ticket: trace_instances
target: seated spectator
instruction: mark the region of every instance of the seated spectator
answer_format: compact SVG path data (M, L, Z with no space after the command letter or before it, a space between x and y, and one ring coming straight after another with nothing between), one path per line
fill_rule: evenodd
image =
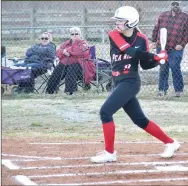
M81 32L80 28L76 27L72 27L70 30L70 35L71 39L67 40L61 44L59 48L57 50L56 55L59 59L59 63L54 70L47 84L47 86L46 93L53 94L57 89L59 85L61 80L65 79L65 88L64 92L69 95L71 95L75 92L77 91L77 81L82 79L86 87L88 87L95 74L95 67L93 62L88 60L91 58L90 54L89 47L86 41L81 39Z
M55 59L56 55L56 47L54 43L52 43L52 36L50 33L46 32L44 32L43 34L42 32L40 39L41 39L41 43L35 45L28 49L27 49L25 58L24 63L18 63L14 65L17 66L18 66L30 68L32 71L32 75L30 80L26 82L20 82L18 86L18 91L20 92L29 93L34 91L35 82L35 78L39 77L38 76L43 74L47 72L47 69L51 68L52 64Z

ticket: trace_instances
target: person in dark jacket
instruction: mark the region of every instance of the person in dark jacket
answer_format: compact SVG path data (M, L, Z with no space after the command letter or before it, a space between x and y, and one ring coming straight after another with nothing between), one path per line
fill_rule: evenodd
M38 76L43 74L47 72L47 69L51 68L52 64L55 59L56 55L56 47L54 43L52 41L52 36L49 32L45 32L43 33L42 33L40 38L41 42L39 44L35 44L35 45L27 49L25 58L24 63L19 63L14 66L17 66L26 67L31 69L32 71L31 79L29 81L25 82L20 82L18 87L18 91L21 92L29 93L34 91L35 82L35 78L39 77Z
M95 163L103 163L117 161L116 155L116 151L114 150L115 130L115 124L113 120L113 114L117 112L121 107L135 124L149 134L153 136L165 144L166 147L164 151L161 155L161 157L166 158L172 157L176 150L180 149L180 144L175 140L170 137L155 123L147 118L144 113L142 109L136 96L140 90L141 82L138 70L139 64L140 64L142 68L146 70L155 67L159 64L161 60L167 60L167 55L166 51L162 51L158 54L154 54L149 52L148 41L145 35L139 32L136 28L139 21L139 16L138 12L135 8L128 6L123 6L116 10L114 18L116 22L116 28L109 32L110 46L110 51L112 66L112 74L115 88L102 106L100 110L100 116L102 123L104 138L105 150L95 156L91 157L91 161Z
M59 59L59 63L54 70L47 84L47 86L46 93L51 94L52 94L56 91L58 86L59 86L61 80L65 79L65 88L64 92L69 95L71 95L75 92L77 91L77 81L82 79L85 85L89 85L92 79L94 78L95 74L95 66L93 62L89 60L91 59L89 48L87 41L81 39L81 31L79 27L73 27L71 28L70 29L70 35L71 39L67 40L61 44L59 48L57 50L56 55Z

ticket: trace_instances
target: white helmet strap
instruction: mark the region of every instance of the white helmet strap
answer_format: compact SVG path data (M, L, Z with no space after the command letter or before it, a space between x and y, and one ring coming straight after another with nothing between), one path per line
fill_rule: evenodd
M129 23L128 19L124 24L124 26L125 30L131 29L130 28L128 25L128 21Z

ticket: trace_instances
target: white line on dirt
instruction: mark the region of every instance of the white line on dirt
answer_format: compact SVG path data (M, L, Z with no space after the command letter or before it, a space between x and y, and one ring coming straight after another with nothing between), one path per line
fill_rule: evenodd
M2 160L2 165L6 166L8 169L14 170L18 170L19 168L20 167L14 164L9 160Z
M110 175L120 175L133 174L150 173L161 173L176 172L178 171L170 170L164 170L166 171L160 170L128 170L124 171L120 171L106 172L99 172L83 173L73 173L57 174L53 174L41 175L37 175L27 176L30 178L41 178L58 177L69 177L86 176L93 176ZM177 170L180 172L187 172L187 170Z
M29 185L27 186L34 185L38 185L36 183L30 180L27 176L21 175L17 175L16 177L15 175L15 179L20 183L23 185ZM45 185L45 184L44 183L44 185Z
M118 180L114 181L100 182L96 182L80 183L64 184L40 184L43 185L55 185L68 186L75 185L73 186L78 185L76 186L81 185L102 185L117 184L135 183L150 182L162 182L177 181L184 181L188 180L188 178L184 177L181 177L177 178L173 178L157 179L143 179L127 180Z
M158 166L154 167L158 170L167 171L188 171L188 167L187 167L180 165L174 165L172 166Z
M89 159L92 157L51 157L35 156L28 156L22 155L8 154L2 153L2 156L9 157L14 157L27 158L29 158L25 160L23 159L11 159L11 161L31 161L52 160L80 160ZM155 156L159 156L159 154L127 154L125 155L120 155L117 157L136 157L134 156L138 157L138 156L140 157L145 156L143 157ZM187 156L188 154L188 153L177 153L174 155L183 156Z
M47 159L48 161L48 159L53 160L60 160L63 158L59 157L50 157L36 156L30 156L20 155L10 154L6 154L2 153L2 156L16 157L27 158L43 159Z
M39 142L41 143L37 142L33 142L35 143L30 143L28 144L41 145L79 145L84 144L82 145L87 144L101 144L104 142L57 142L55 143L51 142L53 143ZM156 141L126 141L128 142L124 141L117 141L114 143L119 144L157 144L155 143L159 144L157 143L161 144L163 142L158 141L160 142ZM178 142L181 143L185 143L183 142Z
M93 164L77 165L73 165L57 166L40 166L42 167L38 166L34 167L35 166L31 167L20 167L19 169L23 170L27 170L38 169L36 170L43 169L52 169L69 168L81 168L86 167L86 168L90 167L94 167L109 166L125 166L130 165L128 166L141 165L147 166L150 165L165 165L182 164L188 164L188 161L174 161L168 162L164 161L166 162L138 162L130 163L132 162L126 163L114 163L98 164ZM168 167L170 167L169 165Z

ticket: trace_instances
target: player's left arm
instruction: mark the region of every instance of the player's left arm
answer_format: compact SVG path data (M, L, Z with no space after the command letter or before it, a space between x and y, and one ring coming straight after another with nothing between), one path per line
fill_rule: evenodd
M152 57L147 59L148 58L140 60L140 66L143 67L141 68L145 70L154 68L159 65L159 63L156 59L155 61L155 56ZM142 50L146 52L149 52L149 42L146 36L143 40L143 43Z
M109 32L109 38L111 43L115 44L121 53L125 53L130 56L138 60L141 60L150 62L154 61L159 63L160 60L165 58L163 57L165 56L158 54L154 54L149 52L149 48L148 41L145 37L145 50L138 50L138 49L133 47L123 39L117 30Z

